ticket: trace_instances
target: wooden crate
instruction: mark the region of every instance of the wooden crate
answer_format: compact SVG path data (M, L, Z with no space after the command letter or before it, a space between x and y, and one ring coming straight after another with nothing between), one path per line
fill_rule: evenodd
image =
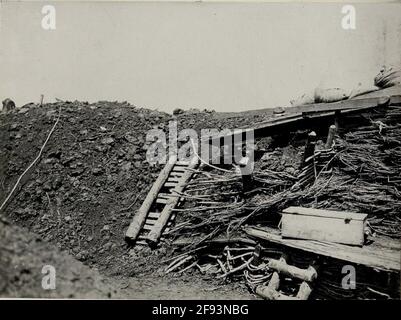
M282 237L290 238L314 240L339 243L352 245L363 246L364 242L364 229L366 224L367 214L349 212L318 209L299 207L290 207L282 211Z

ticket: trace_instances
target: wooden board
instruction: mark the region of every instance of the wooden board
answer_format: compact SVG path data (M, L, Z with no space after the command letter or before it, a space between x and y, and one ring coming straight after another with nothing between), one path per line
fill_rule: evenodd
M249 227L245 227L244 230L246 234L252 237L305 251L314 253L318 255L330 257L348 262L388 271L400 272L400 254L401 246L400 242L392 239L381 237L377 237L373 238L373 243L366 245L363 247L349 246L341 244L316 241L312 240L283 239L280 234L280 230L266 227L261 228Z

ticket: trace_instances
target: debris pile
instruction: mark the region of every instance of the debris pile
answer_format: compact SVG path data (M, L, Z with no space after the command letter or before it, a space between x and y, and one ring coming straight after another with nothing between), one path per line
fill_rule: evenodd
M185 199L185 204L175 210L177 214L176 224L168 233L173 244L181 254L167 267L167 272L189 272L196 269L203 273L213 275L218 279L223 279L232 281L240 279L250 285L251 291L281 299L275 291L280 283L274 269L266 267L272 259L279 259L284 252L267 252L264 256L265 261L256 263L255 253L256 247L244 234L242 226L268 226L276 229L280 226L281 212L289 206L302 206L308 208L321 208L368 214L368 227L365 234L371 237L383 236L395 239L401 238L401 219L399 210L401 206L400 177L401 106L396 103L385 108L363 112L343 118L340 130L325 143L316 139L326 139L325 136L314 136L312 153L308 155L308 146L312 143L310 135L300 132L293 136L302 137L302 142L293 140L286 147L269 148L262 140L257 141L257 145L266 147L261 158L257 159L252 177L252 189L245 191L241 177L235 170L221 170L202 165L196 172L196 176L179 196ZM358 293L358 297L375 296L389 297L385 294L368 286ZM325 279L319 285L320 297L330 296L330 280ZM272 288L256 289L255 284L268 283L267 279L274 279ZM332 285L332 297L341 295L341 285ZM292 297L298 298L296 286L292 286ZM305 260L306 268L313 263L313 259ZM269 144L274 145L270 137ZM327 127L326 134L331 131Z

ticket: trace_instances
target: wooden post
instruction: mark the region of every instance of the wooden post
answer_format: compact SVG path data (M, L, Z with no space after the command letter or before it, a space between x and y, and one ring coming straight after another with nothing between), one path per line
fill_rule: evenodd
M179 202L180 197L173 197L168 200L158 219L155 223L152 229L149 233L147 237L148 243L153 244L157 244L162 234L164 228L168 222L172 214L173 210ZM186 170L177 186L174 188L172 192L176 191L178 193L182 192L185 188L187 183L193 174L192 170ZM188 168L193 169L197 166L198 162L198 158L195 156L192 160Z
M44 96L45 95L41 94L40 99L40 106L44 105L43 104Z
M307 163L307 159L314 155L315 148L316 142L316 133L313 131L309 133L308 136L307 142L305 148L304 155L301 167L302 169Z
M253 256L252 265L257 266L261 263L261 257L260 259L261 253L262 248L260 244L257 244L254 249Z
M339 126L341 112L342 111L339 110L335 111L335 121L336 131L338 132L340 128L340 124Z
M176 162L177 158L175 157L168 158L168 162L160 173L157 179L154 183L147 196L139 209L136 213L126 233L125 237L127 241L135 241L144 225L149 211L151 206L155 200L160 190L167 179L170 173Z
M247 193L251 188L253 179L252 174L248 171L250 171L249 168L246 167L252 164L248 163L250 162L250 158L249 157L245 157L240 161L239 165L241 174L243 190L243 194Z
M337 129L335 125L331 125L329 128L328 134L325 146L326 149L328 149L332 148L333 144L335 138L336 130Z

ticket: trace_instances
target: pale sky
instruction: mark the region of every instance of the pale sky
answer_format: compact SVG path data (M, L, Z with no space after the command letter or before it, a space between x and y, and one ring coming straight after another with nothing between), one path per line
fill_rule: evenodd
M341 29L342 4L204 3L132 3L126 2L78 3L56 2L56 30L48 31L41 29L42 5L52 3L2 2L0 6L0 100L10 97L19 106L32 101L38 102L41 93L45 94L45 102L52 102L56 99L89 101L108 100L128 101L135 105L171 112L175 108L212 108L218 111L236 111L289 105L290 100L319 86L352 88L360 82L367 85L373 84L373 78L383 64L401 65L401 4L356 4L356 30Z

